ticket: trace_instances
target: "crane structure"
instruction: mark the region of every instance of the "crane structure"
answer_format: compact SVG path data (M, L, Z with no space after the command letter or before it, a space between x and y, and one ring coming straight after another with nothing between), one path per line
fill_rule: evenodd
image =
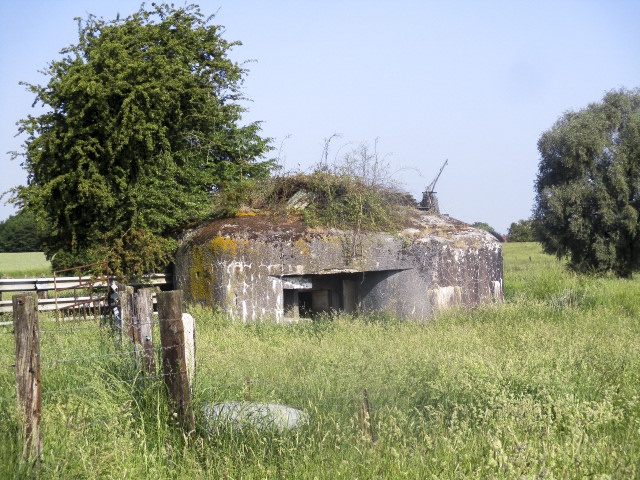
M435 188L436 184L442 173L445 167L448 163L448 158L443 164L440 169L438 173L432 182L428 185L423 193L422 202L421 200L419 208L430 213L434 213L439 214L439 209L437 197L435 195Z

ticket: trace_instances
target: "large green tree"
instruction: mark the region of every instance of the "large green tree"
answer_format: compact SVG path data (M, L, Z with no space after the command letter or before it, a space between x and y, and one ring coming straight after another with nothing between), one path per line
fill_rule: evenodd
M79 42L61 51L63 59L51 62L46 71L48 85L27 85L47 112L20 121L20 132L28 134L21 153L28 173L28 185L17 189L13 198L23 207L34 212L51 225L42 247L56 269L108 258L115 270L130 275L158 269L170 261L175 232L185 225L201 218L209 211L213 194L238 182L268 176L272 165L261 156L270 149L269 140L261 137L259 124L240 125L243 113L241 87L247 69L228 58L229 50L240 42L229 42L222 38L223 27L211 24L212 17L205 18L196 5L178 8L162 4L145 11L144 4L138 12L126 18L107 21L90 15L86 20L79 19Z
M591 104L578 112L568 111L539 139L538 146L541 157L537 179L535 183L536 197L534 220L539 238L546 252L554 254L559 258L568 257L571 266L579 271L613 271L619 276L629 278L640 265L640 226L638 219L640 208L640 89L627 90L623 89L607 93L601 102Z

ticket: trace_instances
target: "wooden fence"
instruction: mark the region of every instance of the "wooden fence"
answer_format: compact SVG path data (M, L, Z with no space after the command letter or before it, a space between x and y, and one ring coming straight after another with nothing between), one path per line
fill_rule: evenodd
M38 292L39 299L38 306L38 311L52 311L63 308L68 308L76 303L87 301L91 298L84 296L75 297L57 297L57 308L56 306L56 298L48 299L46 293L57 288L72 289L74 286L84 284L92 279L88 276L76 277L38 278L12 279L0 279L0 313L7 313L12 312L12 300L2 300L3 293L27 292L34 291ZM153 274L142 277L138 282L128 284L138 286L157 286L168 287L172 286L173 282L172 276L167 274ZM94 282L93 287L104 287L107 286L99 282Z
M158 321L152 319L151 288L141 289L135 294L126 287L127 294L121 296L121 300L129 298L120 304L122 321L117 341L124 341L132 345L136 360L148 379L163 378L169 397L169 404L187 434L193 434L195 427L194 414L191 403L191 388L187 366L195 361L187 355L187 347L195 353L195 328L191 338L186 338L182 314L182 291L158 292ZM42 413L42 396L48 394L41 389L40 332L38 313L38 297L33 292L13 295L12 304L16 359L15 364L17 413L22 427L23 457L36 460L41 454L43 441L41 431ZM160 328L162 374L156 374L155 353L150 325L157 322ZM90 389L96 386L80 387Z

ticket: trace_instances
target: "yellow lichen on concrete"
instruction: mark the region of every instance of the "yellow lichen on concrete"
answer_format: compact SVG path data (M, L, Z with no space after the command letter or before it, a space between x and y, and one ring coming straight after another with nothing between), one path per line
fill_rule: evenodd
M190 257L189 276L190 282L191 296L195 301L203 302L209 306L216 302L214 284L217 280L217 276L215 272L217 263L227 258L236 256L243 253L249 240L217 236L205 245L193 245ZM233 298L235 292L231 291L226 292L228 298Z
M190 254L191 260L189 270L190 283L191 289L191 297L199 301L204 300L208 305L207 298L207 288L205 276L206 269L204 252L202 246L198 245L194 245Z
M310 253L309 249L308 248L308 242L304 240L300 239L295 241L294 240L294 244L299 253L309 255Z
M224 237L219 236L212 239L209 243L211 249L215 255L232 254L230 255L235 256L246 247L248 243L248 239Z

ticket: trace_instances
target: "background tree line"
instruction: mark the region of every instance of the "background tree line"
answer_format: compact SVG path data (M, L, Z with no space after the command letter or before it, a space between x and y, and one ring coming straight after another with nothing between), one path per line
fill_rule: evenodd
M11 216L4 221L0 221L0 253L33 252L41 251L42 242L48 232L45 226L40 222L38 222L34 214L28 211L23 211L15 215Z

